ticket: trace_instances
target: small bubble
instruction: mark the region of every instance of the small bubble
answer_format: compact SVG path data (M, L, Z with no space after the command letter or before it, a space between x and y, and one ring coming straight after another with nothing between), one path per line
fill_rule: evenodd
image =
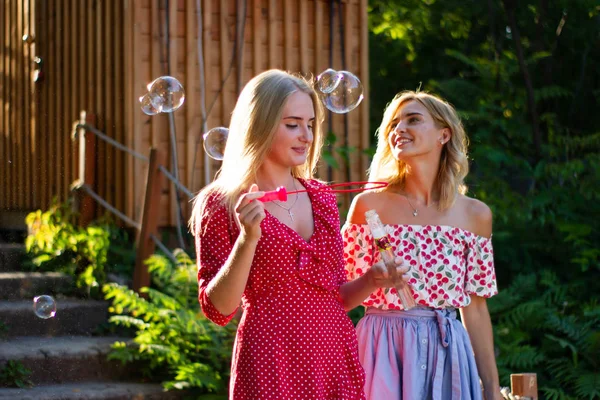
M324 94L330 93L339 85L340 81L340 74L335 69L328 68L320 74L317 78L317 87L320 92Z
M347 71L341 71L338 73L339 77L339 82L331 92L326 94L322 97L325 107L335 113L341 114L350 112L358 106L364 98L363 93L363 86L359 79L353 74Z
M229 131L228 128L222 127L217 127L210 130L203 135L203 146L206 153L212 158L216 160L223 160L224 153Z
M36 296L33 300L33 308L36 315L40 318L44 319L48 319L54 317L56 313L56 303L53 297L46 295L42 295L40 296Z
M184 103L185 97L185 92L183 87L179 81L175 78L170 76L163 76L154 80L149 86L150 86L148 95L155 109L168 113L177 110Z

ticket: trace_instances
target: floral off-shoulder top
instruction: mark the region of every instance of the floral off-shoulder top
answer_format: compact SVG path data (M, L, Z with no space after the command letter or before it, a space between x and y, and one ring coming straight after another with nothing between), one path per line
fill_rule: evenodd
M439 309L451 307L460 308L470 305L472 295L488 298L498 293L497 287L491 238L486 238L456 227L428 225L384 225L390 237L392 247L396 255L402 258L404 265L410 265L409 282L415 299L418 304ZM382 259L367 225L346 223L342 229L344 244L344 255L348 280L356 279L363 274L375 263ZM382 309L403 309L394 288L379 288L362 303L366 307L374 307Z

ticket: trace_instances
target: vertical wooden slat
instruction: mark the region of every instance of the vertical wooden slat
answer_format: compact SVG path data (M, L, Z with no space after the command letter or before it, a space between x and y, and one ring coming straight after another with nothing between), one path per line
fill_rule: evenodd
M211 0L207 0L203 2L202 14L203 26L203 51L205 68L204 69L204 76L199 78L204 80L205 96L204 101L207 107L206 111L207 115L206 130L211 129L211 120L209 110L212 114L212 120L214 120L216 112L207 108L211 107L213 97L211 88L213 80L208 77L218 76L212 72L216 71L212 66L213 55L211 34L214 21L212 17L213 8ZM198 161L202 166L200 182L202 182L202 186L209 183L207 178L212 177L211 161L198 144L196 151L200 152L200 157ZM207 133L202 131L202 134Z
M114 18L112 11L115 2L103 0L102 9L102 35L101 50L103 54L102 62L103 74L102 81L98 83L104 94L102 101L103 114L102 114L104 133L111 138L115 138L114 113L115 94L114 79L114 60L111 56L114 48ZM118 207L118 203L115 199L115 185L116 171L114 167L115 163L115 153L116 149L110 144L106 144L105 149L105 154L103 158L104 163L101 167L105 176L104 197L108 202Z
M54 97L56 79L55 68L57 56L56 45L57 29L55 12L57 8L55 0L49 0L44 2L46 7L47 34L48 48L44 62L45 75L43 84L46 96L46 121L48 144L48 156L46 159L46 165L42 166L47 170L47 199L46 208L52 200L55 194L59 192L58 189L57 181L60 176L60 171L61 155L57 141L56 134L56 112L58 99ZM54 160L54 169L48 168Z
M6 38L6 30L8 18L6 14L6 1L0 1L0 33L1 35L0 42L2 46L0 49L0 130L0 187L8 187L8 176L9 162L7 150L8 149L6 137L5 121L6 115L3 105L6 101L6 92L6 81L7 71L5 65L5 61L7 53L5 43L2 38ZM0 193L0 210L8 209L7 195L7 191L3 189Z
M308 28L307 1L301 1L298 6L299 20L298 31L297 31L300 43L299 42L299 46L300 70L302 74L309 74L308 57L308 35L306 31L304 31Z
M164 4L162 0L154 0L151 4L151 19L152 23L151 28L151 81L165 74L163 54L164 48L163 42L164 40L164 14L161 10L161 4ZM164 114L159 114L154 116L150 117L152 129L151 138L151 146L163 149L169 149L167 116ZM161 209L165 211L161 216L160 224L163 225L168 218L169 214L166 210L170 209L169 196L166 185L166 181L163 181L164 185L161 191ZM165 154L165 163L169 162L169 154Z
M292 28L293 26L292 15L294 11L293 8L293 0L284 0L284 19L283 23L284 31L284 68L292 72L293 68L292 55L293 45L294 47L293 38Z
M70 83L70 92L71 102L68 113L65 117L65 122L68 123L75 120L78 112L81 110L81 100L79 94L79 88L84 85L82 80L80 80L79 76L81 65L77 56L80 48L79 41L80 30L79 9L82 2L75 0L70 0L70 18L69 25L70 29L69 36L70 42L69 51L70 75L68 76ZM78 153L73 142L71 140L71 168L70 175L74 180L78 173ZM68 137L68 131L64 133ZM84 57L78 57L81 59Z
M58 12L61 17L60 26L60 35L58 36L60 43L60 83L57 89L57 98L60 98L61 107L58 117L58 139L62 146L64 156L62 164L62 190L60 194L63 201L69 196L68 190L73 179L71 174L72 170L73 146L72 141L68 140L70 132L69 126L73 117L69 115L71 110L71 105L74 99L70 95L70 89L71 83L69 78L72 71L69 54L73 50L70 48L69 31L69 27L71 22L69 17L70 13L69 3L62 0Z
M27 210L31 210L32 206L32 194L33 188L31 176L33 159L32 157L31 138L30 121L31 103L30 98L29 73L30 59L29 53L30 45L29 41L24 41L24 35L29 35L29 0L22 1L22 28L21 32L22 40L22 68L21 72L22 88L22 126L24 154L24 179L22 189L24 192L24 202L21 206Z
M225 86L222 91L221 95L222 113L221 117L224 124L225 122L225 110L228 109L227 83L225 80L229 69L231 49L229 45L228 31L229 29L227 18L227 2L221 0L219 12L220 30L220 37L221 63L220 67L221 79Z
M276 10L276 0L269 0L268 11L268 58L269 62L268 64L268 68L275 68L276 66L275 58L276 44L276 32L275 28Z
M23 5L22 1L16 2L15 27L13 35L13 44L12 51L15 62L15 72L14 70L15 83L13 95L13 115L14 119L13 132L15 139L16 151L13 169L16 177L16 185L12 188L16 188L16 206L23 204L25 198L24 193L26 189L24 179L24 170L26 161L25 156L24 130L23 111L24 105L22 93L23 91L23 79L22 75L23 67L23 44L22 40L23 24Z
M68 50L65 45L64 38L64 33L66 26L63 14L66 10L65 4L61 0L57 0L54 6L54 12L56 16L55 33L55 53L54 58L50 60L53 66L55 79L51 79L54 85L53 98L56 104L55 114L51 117L55 119L54 124L55 128L54 133L59 156L57 176L57 190L56 194L60 202L66 200L66 193L68 186L68 178L66 175L68 171L68 161L70 153L69 141L64 140L63 135L65 135L63 118L65 111L65 106L68 99L64 92L65 84L65 55Z
M13 107L14 101L15 65L15 58L13 55L15 28L16 29L14 22L16 18L16 3L8 0L10 20L7 35L7 43L6 48L8 52L8 74L7 91L6 113L8 121L6 132L10 147L8 161L9 159L9 187L14 188L16 184L15 173L15 168L18 164L16 155L14 131L14 118L15 116ZM16 207L16 191L10 191L9 209Z
M39 163L40 186L39 190L40 198L40 208L46 208L49 202L50 181L49 172L47 166L51 147L50 146L49 135L48 131L49 93L47 86L47 64L49 53L49 23L47 2L43 0L38 0L36 4L37 17L36 20L39 21L39 34L36 40L37 44L37 56L41 58L42 62L41 68L42 74L41 80L36 85L36 91L39 102L38 119L39 155L40 165Z
M192 192L195 191L193 179L195 176L196 163L198 163L196 140L201 134L201 118L194 118L200 108L199 96L197 94L197 85L203 77L199 77L199 67L197 63L198 57L198 40L203 40L202 32L198 38L198 26L197 22L199 17L197 13L195 0L186 0L185 7L185 27L186 31L185 44L186 49L185 56L185 73L186 105L184 109L186 121L185 137L186 145L185 153L180 156L185 157L185 175L182 176L182 181Z
M123 1L123 69L124 81L123 85L124 91L123 107L124 129L124 144L131 148L135 148L134 141L132 136L134 131L134 119L133 115L136 110L134 106L134 92L133 87L134 83L133 76L133 55L134 49L133 42L134 32L134 23L133 2L129 0ZM124 177L125 197L125 213L136 220L134 202L135 185L134 158L130 156L125 156L124 161L125 172Z
M318 74L324 70L325 62L325 55L323 51L323 25L324 21L323 12L323 3L319 0L315 0L315 41L314 45L315 49L315 74Z
M169 40L168 53L165 48L165 55L167 59L165 61L166 68L170 75L176 78L182 78L179 69L179 63L176 62L178 49L177 45L179 41L176 34L177 18L177 1L167 1L168 13L168 21L165 14L163 21L163 31L167 36L163 41ZM170 163L166 168L171 168L174 174L178 177L182 176L180 172L180 160L183 155L182 149L180 149L180 138L183 131L180 129L183 125L180 120L181 111L172 113L172 115L165 115L165 119L173 119L173 123L175 127L175 132L172 132L170 120L168 132L169 147L171 150L170 158ZM168 215L170 221L177 221L177 215L179 208L177 202L178 195L176 189L170 181L165 179L168 189L170 206ZM171 135L175 135L175 153L173 153ZM168 22L168 33L165 27Z
M261 0L254 0L253 3L253 40L253 75L256 75L260 72L262 63L262 54L261 43L262 39L261 30L265 25L262 20L262 9Z
M32 208L36 209L41 207L39 191L43 190L40 179L40 160L38 122L39 115L38 112L39 97L37 88L33 78L34 67L33 60L37 55L38 51L38 35L37 0L29 0L29 18L30 30L29 34L34 38L34 42L30 46L28 64L29 62L28 79L28 84L30 96L30 109L29 120L31 140L32 162L32 175L30 178L33 186L32 193Z
M86 0L87 18L87 23L84 30L85 34L85 47L87 51L86 60L87 65L86 72L86 82L92 83L87 86L86 101L86 105L85 109L87 113L95 116L94 122L96 127L99 127L100 113L97 100L96 87L96 76L99 69L99 65L96 60L96 52L98 40L97 35L96 20L95 16L98 11L98 5L92 0ZM100 141L96 141L96 148L97 168L101 168L102 163L99 157ZM92 188L98 192L99 185L97 182L99 178L97 173Z
M113 111L114 115L115 137L120 143L126 143L125 136L125 125L123 111L126 105L123 100L123 93L125 85L124 80L124 62L116 62L113 64L114 72L114 106ZM115 149L115 183L116 203L120 210L126 210L126 194L127 190L125 184L126 177L124 167L124 159L132 157ZM113 17L115 21L114 44L113 60L123 60L124 27L124 8L122 2L112 3L113 11Z
M96 117L97 128L105 133L108 124L105 103L105 98L104 77L106 76L104 47L105 43L104 30L108 28L104 26L105 18L105 10L104 5L107 0L97 0L95 3L95 21L94 25L95 35L95 53L96 73L94 81L96 97L95 102L95 110L91 111ZM106 173L107 159L107 144L103 141L99 141L97 148L97 157L98 161L97 168L97 176L96 183L99 194L108 201L107 195L108 193L107 186L109 178ZM103 90L98 90L98 88L103 88Z
M161 57L160 53L161 49L161 38L162 36L160 20L161 16L159 5L160 0L153 0L151 3L151 46L150 50L151 54L151 81L162 75L161 70ZM159 121L163 116L159 114L150 118L152 127L151 142L151 147L158 147L161 145L160 140Z
M369 119L369 57L368 38L369 34L368 27L368 0L360 0L360 21L359 26L360 32L359 36L360 44L360 62L361 82L363 86L363 98L360 111L361 116L360 145L359 149L361 150L369 148L370 144ZM363 171L367 169L369 164L369 158L365 153L361 151L361 161ZM363 174L366 176L366 172Z

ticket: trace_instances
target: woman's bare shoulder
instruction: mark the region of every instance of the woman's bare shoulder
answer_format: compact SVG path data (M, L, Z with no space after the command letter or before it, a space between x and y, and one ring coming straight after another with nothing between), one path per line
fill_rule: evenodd
M366 211L373 209L380 209L382 202L386 199L387 193L383 191L365 191L354 197L349 210L347 219L349 223L362 224L366 223L364 215Z
M482 201L474 198L463 195L459 195L457 199L457 204L466 217L468 226L468 230L480 236L489 238L492 234L492 224L493 216L490 207Z

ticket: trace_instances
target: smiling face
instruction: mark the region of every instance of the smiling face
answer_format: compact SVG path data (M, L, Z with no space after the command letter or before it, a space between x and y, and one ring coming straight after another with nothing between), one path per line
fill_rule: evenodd
M270 150L265 160L265 164L270 164L288 168L304 164L306 162L309 151L313 141L313 127L315 123L315 111L311 97L308 94L298 91L289 96L283 109L282 117L275 133Z
M432 153L439 157L442 147L450 138L450 132L448 128L441 128L436 124L427 108L417 101L412 100L406 102L399 107L394 116L391 123L387 141L394 158L398 160L405 160L410 157L419 156Z

